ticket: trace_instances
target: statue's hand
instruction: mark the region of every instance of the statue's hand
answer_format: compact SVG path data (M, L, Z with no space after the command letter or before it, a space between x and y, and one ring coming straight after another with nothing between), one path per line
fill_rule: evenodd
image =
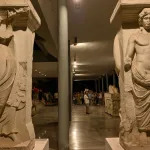
M124 63L124 68L126 72L130 70L131 68L131 58L126 57Z

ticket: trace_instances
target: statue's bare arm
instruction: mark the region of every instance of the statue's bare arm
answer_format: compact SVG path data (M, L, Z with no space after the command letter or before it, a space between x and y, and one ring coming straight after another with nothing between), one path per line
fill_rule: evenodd
M129 71L131 69L131 65L135 52L135 38L136 40L135 35L132 35L129 39L127 47L127 49L125 57L124 65L125 71Z

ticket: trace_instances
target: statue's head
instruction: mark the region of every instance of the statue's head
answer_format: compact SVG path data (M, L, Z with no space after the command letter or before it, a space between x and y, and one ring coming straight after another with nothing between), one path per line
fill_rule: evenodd
M145 28L146 28L150 29L150 8L145 8L140 12L139 17L139 25L144 27Z

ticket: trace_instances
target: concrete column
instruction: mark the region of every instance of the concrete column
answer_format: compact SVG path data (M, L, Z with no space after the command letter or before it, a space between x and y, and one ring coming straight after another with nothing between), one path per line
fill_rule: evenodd
M108 75L107 73L106 76L106 82L107 92L109 87Z
M58 134L58 146L59 150L68 150L69 148L69 82L68 84L69 79L69 75L68 70L69 72L68 57L68 15L67 4L67 0L59 0L58 2L59 20L59 47L58 64L58 82L59 100L59 109L58 113L59 117Z
M72 94L73 90L72 92L73 88L72 89L73 84L72 81L73 83L73 75L71 61L70 45L70 39L68 42L68 60L69 72L68 70L69 76L69 86L68 84L69 88L69 121L73 120L72 119L72 97L73 95Z
M97 92L98 87L97 84L97 80L95 80L95 91Z
M71 72L70 81L70 103L71 101L70 106L70 121L72 121L72 110L73 96L73 72Z
M102 75L102 92L104 92L104 79Z
M98 79L98 92L100 92L100 79Z

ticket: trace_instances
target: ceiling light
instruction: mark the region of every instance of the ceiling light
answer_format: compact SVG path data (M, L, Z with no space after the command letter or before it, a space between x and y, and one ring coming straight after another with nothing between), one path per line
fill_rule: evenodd
M37 69L35 69L35 72L37 72Z
M41 74L41 72L38 73Z
M45 74L45 76L46 76L46 75Z
M77 68L77 65L73 65L73 68Z
M77 65L77 62L75 61L74 60L73 65Z
M75 68L73 71L73 74L75 74Z
M77 66L76 55L74 57L73 68L77 68Z
M80 7L80 0L74 0L75 4L75 7L76 9L80 9L81 5Z

